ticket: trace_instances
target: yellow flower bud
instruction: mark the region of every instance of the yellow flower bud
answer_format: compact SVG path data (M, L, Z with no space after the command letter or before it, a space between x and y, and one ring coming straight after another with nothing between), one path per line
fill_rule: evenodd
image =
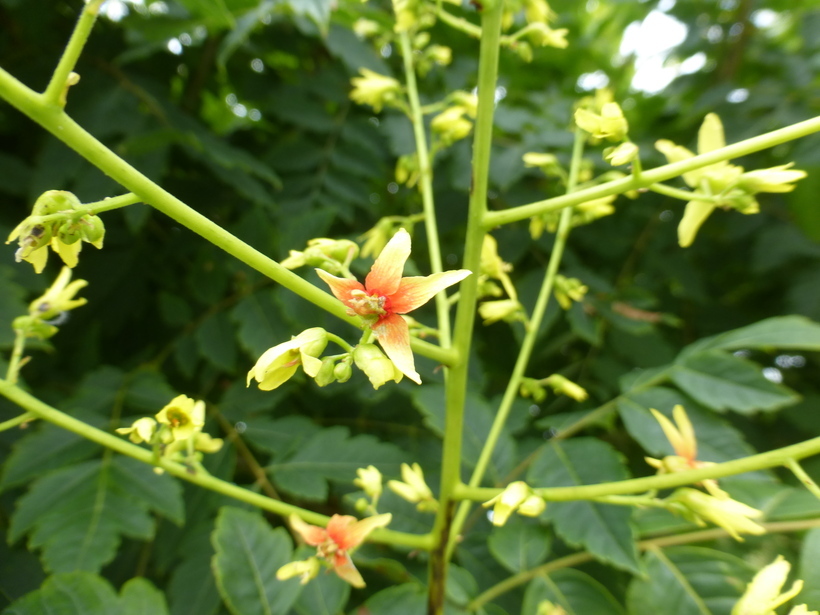
M512 322L523 319L523 309L520 303L514 299L502 299L504 300L487 301L480 304L478 308L479 315L482 317L484 325L489 325L502 320L506 322Z
M731 615L772 615L778 607L787 602L799 594L803 586L803 580L796 580L789 591L781 594L781 590L787 579L791 566L780 554L773 562L760 570L749 584L744 594L733 608Z
M324 350L327 344L327 333L323 328L309 328L288 341L271 348L260 357L255 365L249 372L247 378L247 385L250 385L251 380L256 379L261 390L272 390L280 386L294 375L300 364L307 375L315 378L322 366L322 361L317 358Z
M588 394L585 389L560 374L553 374L544 380L545 384L549 385L556 394L563 394L577 401L583 401L588 398Z
M493 507L492 523L496 526L503 526L511 514L516 511L529 516L538 516L546 506L542 499L534 494L531 488L524 481L516 481L511 483L497 496L482 504L485 508ZM539 506L532 498L542 501L543 507L538 511ZM526 503L527 505L524 513L519 509Z
M638 157L639 150L638 146L631 142L627 141L614 148L608 148L604 153L604 159L608 161L614 166L620 166L630 163Z
M121 428L114 430L120 434L129 436L129 440L134 443L138 443L145 442L150 443L156 431L156 422L153 418L146 417L136 420L131 427Z
M595 139L608 139L612 141L623 141L628 131L628 124L619 105L613 102L603 104L600 115L581 107L575 111L575 121L578 127L591 134Z
M63 267L60 273L51 286L43 295L32 302L29 307L29 314L41 320L46 321L54 318L61 314L86 304L87 300L83 298L75 299L76 294L89 283L84 280L76 280L71 283L72 271L67 267Z
M350 79L354 87L350 94L350 98L355 102L372 106L375 112L379 112L385 104L389 104L396 100L401 91L401 86L398 81L365 68L360 69L361 76Z
M371 465L366 468L361 468L357 469L357 474L358 478L354 479L353 483L360 488L372 499L378 499L382 492L382 475L375 466Z
M691 488L682 488L675 491L667 500L683 507L682 513L690 518L701 526L705 525L705 521L709 521L723 528L736 540L742 541L740 534L745 533L760 535L766 532L764 528L756 523L751 519L762 517L762 512L730 498L716 497Z
M417 504L417 510L424 512L434 512L437 508L437 502L433 496L434 495L425 481L422 469L417 462L411 465L405 464L401 464L401 475L404 482L394 480L388 481L388 488L402 498L409 502Z
M276 574L276 578L281 581L287 580L296 577L300 577L300 584L304 585L317 576L321 567L320 561L316 557L312 557L306 560L291 562L279 568Z
M403 373L399 371L391 360L374 344L360 344L353 350L353 359L357 367L363 371L370 381L375 390L389 381L393 381L397 383L402 379Z

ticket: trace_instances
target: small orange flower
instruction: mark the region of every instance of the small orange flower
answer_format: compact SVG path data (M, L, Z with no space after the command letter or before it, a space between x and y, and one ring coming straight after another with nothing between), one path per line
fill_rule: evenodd
M375 261L363 285L355 280L339 278L317 268L317 273L330 287L333 294L349 308L348 313L361 316L374 332L384 351L402 373L420 385L420 376L415 370L408 325L401 316L423 305L439 292L467 277L471 272L467 270L459 270L443 272L424 277L402 277L404 266L411 252L411 239L406 230L400 229L387 244Z
M290 516L290 522L293 529L300 534L308 545L317 547L317 555L325 559L332 567L338 576L354 587L360 588L365 586L363 579L353 563L349 552L359 546L374 529L388 525L392 518L392 514L383 514L359 520L351 516L337 514L332 516L326 528L310 525L294 514Z

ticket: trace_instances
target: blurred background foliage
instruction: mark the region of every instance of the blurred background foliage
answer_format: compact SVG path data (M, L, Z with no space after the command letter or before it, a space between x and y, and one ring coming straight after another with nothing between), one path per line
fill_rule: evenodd
M67 112L131 164L200 212L276 260L318 236L357 238L383 216L419 212L418 192L394 182L396 157L415 151L410 123L395 110L376 114L349 101L350 80L363 66L402 79L396 46L373 47L350 30L360 16L387 22L388 4L307 0L181 0L126 2L109 0L76 70L83 80L71 90ZM322 389L297 377L271 394L245 388L245 374L263 351L308 327L323 326L352 340L355 333L143 204L104 214L107 231L104 251L85 249L75 275L89 281L87 306L75 311L50 344L32 348L22 379L37 396L98 426L116 427L157 411L178 391L209 402L211 432L236 441L208 463L212 473L246 485L256 482L255 458L282 499L327 513L351 511L354 469L372 463L394 478L401 462L421 461L431 486L437 484L441 424L441 375L431 361L420 359L425 385L386 386L375 393L360 373L347 385ZM675 238L684 203L651 193L618 200L615 214L573 231L561 271L591 288L583 304L565 312L552 305L527 375L540 378L559 371L589 389L592 398L579 405L563 397L518 402L486 484L499 484L553 433L621 393L621 379L671 362L687 343L774 316L797 313L820 321L820 150L814 137L735 161L750 170L793 162L810 174L791 194L763 194L758 216L719 211L708 220L691 249L679 249ZM551 152L568 163L573 104L598 87L609 86L622 105L647 169L665 162L652 143L663 137L692 148L705 113L719 113L731 143L820 114L820 8L815 0L553 1L558 27L569 28L570 49L537 49L530 64L502 50L490 185L490 209L500 209L557 195L562 187L520 161L526 151ZM98 571L115 586L141 575L163 590L173 614L225 612L211 569L211 530L224 498L167 479L153 495L138 491L146 469L111 461L99 448L52 427L36 425L0 433L0 608L36 589L50 572ZM7 235L45 189L70 190L86 203L125 191L5 103L0 108L0 235ZM819 432L817 356L759 349L743 352L803 397L780 412L716 414L672 389L656 389L645 406L680 402L717 432L712 460L731 458L807 439ZM78 0L0 0L0 66L34 89L44 88L82 7ZM483 514L471 517L469 537L458 549L450 599L461 603L525 564L508 554L509 540L527 536L533 547L525 568L569 552L578 543L554 513L555 539L545 525L519 523L492 537ZM517 353L521 325L476 327L465 470L471 467ZM391 613L389 604L420 604L415 588L382 588L414 579L425 583L424 556L388 563L385 549L369 546L360 551L370 585L352 595L325 579L290 603L296 613L315 613L316 595L335 596L336 611L367 603L371 613ZM470 145L465 139L436 158L435 189L446 266L459 266L470 177ZM579 455L619 455L593 481L649 473L635 439L647 419L622 410L587 429ZM103 488L132 504L110 497L100 525L50 529L43 503L26 521L15 516L46 479L87 481L98 473L97 488L63 502L64 512L83 510ZM603 556L621 571L593 562L554 581L596 588L600 612L648 612L627 572L639 570L635 555ZM548 233L532 242L525 221L494 232L525 306L532 307L553 240ZM477 42L439 23L430 30L434 42L453 48L452 65L433 69L420 83L423 102L434 102L452 90L475 87ZM27 264L14 264L14 246L0 246L0 322L10 323L58 272L55 262L38 278ZM719 547L761 565L778 552L797 553L801 536L777 535ZM505 595L490 613L525 612L553 590L535 583ZM760 472L743 500L764 506L790 477ZM385 495L396 529L426 532L431 520ZM427 273L423 225L416 225L413 268ZM636 535L683 522L638 515ZM92 539L93 555L81 558L65 532ZM587 154L597 174L610 169L594 146ZM651 55L651 32L665 31L667 47ZM676 552L682 562L718 561L700 552ZM780 518L818 513L802 500ZM14 335L0 327L0 347L7 358ZM475 21L475 9L466 3L451 10ZM0 401L0 420L18 413L7 401ZM432 325L432 309L417 317Z

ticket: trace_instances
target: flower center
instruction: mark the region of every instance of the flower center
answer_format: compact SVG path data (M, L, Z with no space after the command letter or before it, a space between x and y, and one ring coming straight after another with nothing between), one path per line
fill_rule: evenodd
M379 293L369 294L362 290L353 290L350 294L350 298L348 302L350 309L353 313L363 317L376 316L380 316L387 313L386 308L387 298Z

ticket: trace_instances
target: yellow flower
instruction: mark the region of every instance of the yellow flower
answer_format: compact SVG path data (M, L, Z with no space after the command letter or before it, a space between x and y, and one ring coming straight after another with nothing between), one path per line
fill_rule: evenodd
M560 274L556 276L554 284L554 294L562 309L567 310L571 307L573 301L581 302L588 291L588 287L576 278L567 278Z
M393 362L374 344L358 344L353 352L353 359L357 367L367 376L370 381L372 386L377 389L388 381L393 381L397 383L401 381L403 374Z
M71 268L63 267L60 273L51 286L43 295L32 302L29 307L29 314L42 320L50 320L61 314L86 304L87 300L83 298L74 299L77 293L89 283L84 280L77 280L70 282L72 275Z
M803 580L796 580L790 590L782 594L780 592L787 579L791 566L780 554L773 562L760 570L749 584L744 594L733 608L731 615L775 615L775 609L784 604L799 594L803 586ZM789 615L799 611L800 607L795 607ZM801 605L805 614L806 605Z
M401 90L401 86L398 81L365 68L360 68L361 76L350 79L354 87L350 94L350 98L355 102L372 106L375 112L379 112L385 104L389 104L396 100Z
M584 388L571 381L565 377L559 374L553 374L542 381L551 387L556 394L563 394L577 401L583 401L588 398L588 394Z
M360 487L365 493L369 497L374 500L379 498L382 492L382 475L375 466L370 465L366 468L361 468L357 469L357 474L358 478L353 481L354 485Z
M539 515L546 509L546 504L542 498L536 495L524 481L517 481L510 484L497 496L481 505L486 508L493 506L492 524L496 526L503 526L514 511L522 515L534 517Z
M623 141L628 131L628 124L619 105L614 102L608 102L603 105L599 114L584 108L577 109L575 113L575 123L582 129L598 139L607 139L613 141Z
M446 145L451 144L468 136L472 129L472 122L464 117L465 111L463 107L459 106L453 106L446 109L431 121L431 128L440 137L442 142Z
M185 440L202 430L205 420L205 403L201 401L196 401L184 395L178 395L156 414L156 421L169 427L174 440Z
M279 568L276 574L276 578L281 581L296 577L300 577L300 584L304 585L317 576L321 566L319 559L316 557L311 557L306 560L291 562Z
M323 328L309 328L288 341L271 348L261 355L254 367L248 372L247 381L248 387L253 379L257 379L259 390L272 390L280 386L294 375L299 365L311 377L316 377L322 365L322 361L317 358L324 350L327 344L327 333Z
M713 466L713 462L697 461L697 442L694 429L683 406L677 404L673 409L674 424L665 416L654 409L649 409L659 423L665 435L675 451L675 455L669 455L660 460L649 457L644 458L648 464L658 469L660 474L667 473L672 473ZM720 489L716 480L708 479L700 483L715 497L729 497L724 491Z
M150 443L156 431L156 422L153 418L147 417L136 420L131 427L116 429L116 432L124 435L128 435L131 442L138 443L145 442Z
M794 163L748 172L741 175L738 183L740 187L751 193L765 192L776 193L781 193L790 192L796 187L793 183L807 176L806 172L801 170L789 170Z
M638 146L628 140L618 146L605 152L604 158L614 166L619 166L627 164L631 162L637 158L639 151Z
M741 533L760 535L767 531L752 520L762 516L762 512L749 506L728 497L716 497L692 488L682 488L675 491L667 500L683 507L676 510L702 527L706 525L705 521L709 521L723 528L736 540L742 541Z
M414 463L411 467L407 464L401 464L401 475L404 482L394 480L388 481L388 488L402 498L409 502L417 504L417 510L424 512L433 512L437 510L438 504L425 480L422 469L418 463Z
M486 326L502 320L506 322L514 322L517 320L525 320L522 306L516 299L503 299L501 300L488 301L481 303L478 307L478 311L483 320L483 324Z

